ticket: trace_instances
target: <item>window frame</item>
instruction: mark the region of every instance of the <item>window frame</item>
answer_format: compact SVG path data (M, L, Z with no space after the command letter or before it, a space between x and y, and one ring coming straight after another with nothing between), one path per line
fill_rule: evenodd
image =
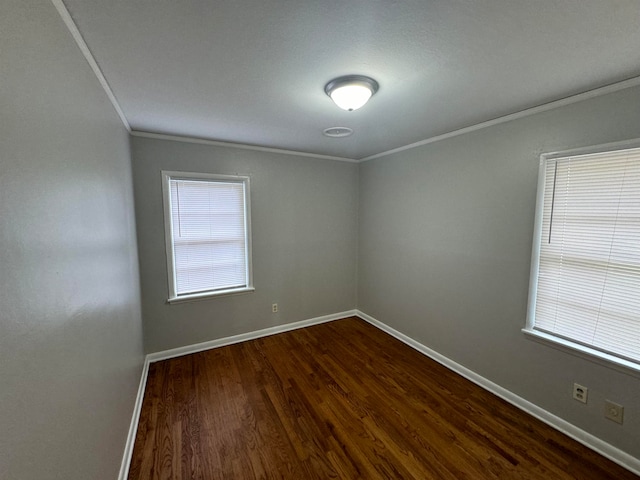
M541 246L542 239L546 165L548 161L565 157L617 151L636 148L640 148L640 139L628 140L567 150L546 153L540 154L539 163L534 230L530 273L526 325L521 331L531 339L546 345L625 373L640 377L640 363L566 338L535 329L535 316Z
M161 171L166 255L168 280L168 304L208 299L224 296L248 293L255 291L253 284L251 225L251 210L250 177L246 176L174 171ZM177 294L177 288L174 245L173 240L173 228L171 202L171 180L196 180L217 183L241 183L244 187L245 239L246 265L246 285L227 289L209 290L193 293Z

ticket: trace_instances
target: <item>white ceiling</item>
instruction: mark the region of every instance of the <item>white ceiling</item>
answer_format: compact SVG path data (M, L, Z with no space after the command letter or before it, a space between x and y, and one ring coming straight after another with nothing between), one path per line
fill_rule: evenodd
M180 135L358 159L640 75L640 0L155 0L63 0L106 79L133 130ZM340 111L323 92L325 83L343 74L362 74L376 78L381 88L367 105L355 112ZM324 138L323 128L346 125L356 131L350 138Z

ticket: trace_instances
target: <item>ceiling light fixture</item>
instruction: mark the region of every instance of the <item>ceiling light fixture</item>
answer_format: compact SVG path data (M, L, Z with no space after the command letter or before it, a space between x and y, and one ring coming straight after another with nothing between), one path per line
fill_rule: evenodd
M377 92L379 85L374 79L365 76L355 75L351 75L337 78L329 82L325 87L325 92L334 102L339 107L348 111L352 111L360 108L367 103L371 96Z

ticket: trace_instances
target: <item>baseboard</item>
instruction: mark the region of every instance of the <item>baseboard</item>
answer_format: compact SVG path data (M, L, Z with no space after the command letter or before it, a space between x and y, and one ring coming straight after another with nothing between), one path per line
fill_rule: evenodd
M589 448L636 474L640 476L640 460L593 435L558 417L472 371L435 351L406 335L396 330L362 311L357 310L356 315L376 327L389 334L411 347L506 401Z
M131 422L127 438L118 480L127 480L141 411L150 363L198 352L259 338L336 320L356 315L356 309L342 312L318 317L268 328L233 336L173 349L153 353L146 355Z
M640 460L530 402L431 349L358 309L342 312L277 326L197 344L153 353L146 356L131 423L128 435L118 480L126 480L129 470L150 363L272 335L353 316L357 316L467 379L589 448L636 474L640 476Z
M141 378L135 402L130 427L128 433L124 452L120 470L118 477L118 480L127 480L139 421L147 381L149 366L149 362L147 358L145 358L141 375Z
M190 354L259 338L289 331L336 320L356 315L356 309L313 318L296 322L284 324L255 331L214 340L168 350L148 354L146 358L151 363L176 357Z

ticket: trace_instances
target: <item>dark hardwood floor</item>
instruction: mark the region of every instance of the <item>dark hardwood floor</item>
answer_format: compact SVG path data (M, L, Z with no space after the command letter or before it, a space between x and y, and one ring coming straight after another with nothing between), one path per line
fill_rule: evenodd
M350 318L151 364L129 479L373 479L601 479L622 480L640 478L496 397L358 318Z

